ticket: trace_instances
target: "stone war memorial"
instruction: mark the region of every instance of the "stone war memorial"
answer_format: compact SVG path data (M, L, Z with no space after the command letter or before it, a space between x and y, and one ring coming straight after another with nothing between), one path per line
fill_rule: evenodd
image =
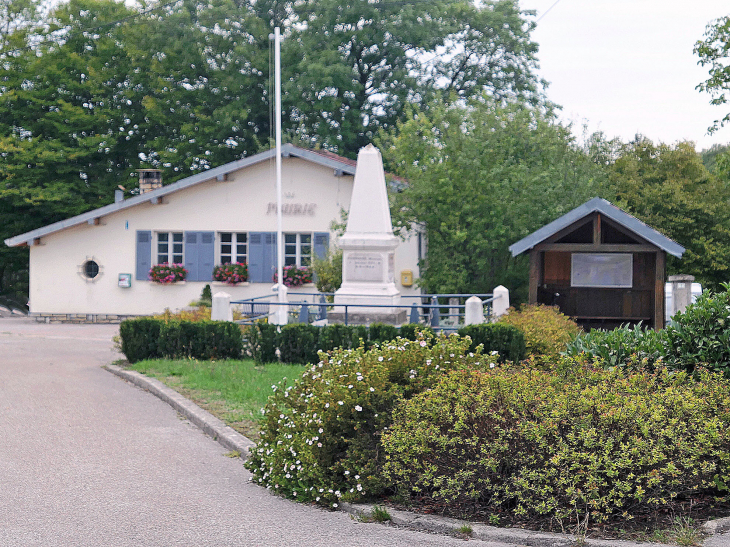
M343 253L342 285L334 295L334 312L329 314L329 322L344 322L346 313L349 324L368 324L379 322L398 325L406 321L407 313L405 308L397 307L401 304L400 294L395 283L395 250L400 240L393 233L381 152L371 144L359 150L351 202L345 234L338 241Z

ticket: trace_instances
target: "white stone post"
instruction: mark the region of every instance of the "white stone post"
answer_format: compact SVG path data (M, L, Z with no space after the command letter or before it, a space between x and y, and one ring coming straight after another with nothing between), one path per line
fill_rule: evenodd
M695 278L690 275L673 275L668 277L668 281L671 285L672 289L672 303L670 311L670 317L673 317L677 312L682 312L691 304L692 292L692 283Z
M279 301L283 302L285 304L276 304L270 315L269 321L273 324L280 325L286 325L288 322L288 313L289 309L288 302L288 289L283 283L280 287L275 286L280 297Z
M231 306L230 303L231 299L231 295L225 292L218 292L213 296L212 301L211 319L215 321L233 321Z
M478 296L472 296L466 301L465 308L465 325L481 324L485 321L483 309L483 302Z
M506 313L510 306L509 297L509 292L507 288L501 285L493 289L492 315L496 318Z

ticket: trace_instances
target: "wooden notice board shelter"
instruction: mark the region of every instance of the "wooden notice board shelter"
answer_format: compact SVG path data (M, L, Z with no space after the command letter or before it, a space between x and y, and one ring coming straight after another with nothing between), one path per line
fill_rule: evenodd
M529 284L529 302L558 306L563 313L574 318L584 329L595 328L611 329L623 324L642 324L658 330L664 327L665 283L666 253L681 258L685 248L603 199L594 198L509 247L513 257L528 252L530 257Z

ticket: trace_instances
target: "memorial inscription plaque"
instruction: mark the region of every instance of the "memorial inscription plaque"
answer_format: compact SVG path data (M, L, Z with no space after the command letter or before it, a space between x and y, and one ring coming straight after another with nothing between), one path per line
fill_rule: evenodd
M362 252L348 253L345 265L347 281L364 281L383 282L384 261L382 253Z

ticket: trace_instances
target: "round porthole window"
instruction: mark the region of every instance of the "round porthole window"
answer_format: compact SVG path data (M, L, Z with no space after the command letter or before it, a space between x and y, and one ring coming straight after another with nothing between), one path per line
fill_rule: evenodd
M93 279L97 277L99 273L99 265L93 260L87 260L83 265L82 270L85 277L89 279Z

